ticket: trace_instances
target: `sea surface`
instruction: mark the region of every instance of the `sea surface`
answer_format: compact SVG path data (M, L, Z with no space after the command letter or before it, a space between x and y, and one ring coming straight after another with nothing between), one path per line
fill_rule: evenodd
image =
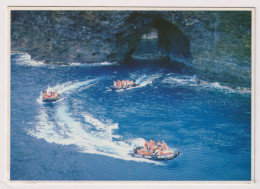
M50 180L73 181L81 180L88 181L166 181L232 181L251 180L251 90L235 90L215 82L209 82L198 79L190 67L179 64L166 64L158 62L141 64L134 62L124 65L116 63L105 62L89 64L75 63L65 65L46 64L32 60L28 54L11 54L11 114L10 143L11 147L10 168L11 180L32 180L43 181ZM180 155L173 160L163 161L154 161L135 158L128 155L134 147L142 145L144 140L163 140L174 150L180 151ZM133 80L140 86L126 90L112 91L109 86L119 79ZM43 92L48 89L60 92L61 99L54 103L43 103L41 100Z

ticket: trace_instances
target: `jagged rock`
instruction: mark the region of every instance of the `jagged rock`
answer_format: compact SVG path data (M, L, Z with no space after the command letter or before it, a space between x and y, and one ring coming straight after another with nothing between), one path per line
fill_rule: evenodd
M129 61L133 58L141 57L140 50L147 39L143 37L155 30L158 37L150 40L155 40L155 45L151 45L151 51L145 52L147 56L142 57L148 60L155 58L167 58L173 63L176 61L192 65L196 73L200 78L212 81L217 81L235 87L240 86L251 87L251 11L18 11L16 10L11 12L11 49L14 51L22 51L27 52L31 55L33 59L49 62L58 62L62 63L75 62L91 63L95 62L110 61L122 62Z

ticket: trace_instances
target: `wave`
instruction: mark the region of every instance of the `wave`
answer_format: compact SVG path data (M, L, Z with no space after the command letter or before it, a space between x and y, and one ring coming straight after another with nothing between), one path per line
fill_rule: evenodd
M12 57L12 61L13 59L18 65L29 66L38 66L36 67L43 66L67 66L84 67L91 67L104 66L108 66L119 65L119 63L115 63L104 61L106 62L94 63L65 63L61 62L51 63L46 63L43 61L39 61L33 60L29 54L27 53L17 52L13 52L11 53Z
M110 66L119 65L119 63L106 62L105 60L105 62L95 63L70 63L67 65L71 66L86 67L90 67L105 66Z
M35 66L37 67L42 66L46 66L47 64L42 61L38 61L31 59L31 56L27 53L15 53L17 54L12 54L13 58L12 56L12 60L14 60L18 65L29 66Z
M199 79L196 75L189 76L170 73L171 74L167 74L165 78L160 82L168 86L175 87L179 86L190 87L195 87L203 89L208 89L219 90L228 93L237 93L246 94L251 93L251 90L247 88L239 88L235 89L228 86L221 85L220 83L216 82L210 82Z

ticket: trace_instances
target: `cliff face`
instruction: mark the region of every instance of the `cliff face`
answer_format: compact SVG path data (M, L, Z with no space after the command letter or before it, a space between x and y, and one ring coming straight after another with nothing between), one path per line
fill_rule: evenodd
M12 11L11 16L11 49L14 51L22 51L27 52L31 55L33 59L49 62L63 63L72 62L81 62L88 63L106 61L113 61L120 62L129 61L133 58L137 57L140 49L148 40L153 40L155 44L149 55L144 58L149 61L153 56L159 58L166 58L172 62L177 61L192 65L196 73L200 78L212 81L216 81L233 86L239 86L250 87L251 83L251 11L245 11L241 12L235 11L123 11ZM144 36L152 33L155 33L153 39Z

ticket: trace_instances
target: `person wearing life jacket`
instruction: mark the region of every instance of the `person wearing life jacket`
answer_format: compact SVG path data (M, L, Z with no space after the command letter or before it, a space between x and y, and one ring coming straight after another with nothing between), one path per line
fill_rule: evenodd
M59 96L59 95L56 89L53 95L55 97L53 98L58 98Z
M43 99L47 98L47 91L45 91L43 95Z
M149 147L152 153L156 148L155 145L155 142L153 138L151 141L150 139Z
M48 98L52 97L52 95L51 91L48 91L47 96Z
M117 85L116 81L113 81L115 87L116 85L117 87Z
M168 147L166 143L162 140L162 149L165 151L169 150L168 149Z
M158 140L157 142L157 146L158 148L162 148L162 146L160 142Z
M150 153L148 152L146 147L144 147L142 151L143 155L148 155Z
M154 147L155 147L155 140L153 139L151 140L150 141L150 145Z
M145 140L144 147L148 148L149 144L147 140Z
M158 147L157 147L155 151L154 150L154 155L162 155L162 149Z
M119 79L117 82L117 86L120 87L121 87L121 81Z
M137 154L142 154L142 152L143 154L142 149L137 149Z

